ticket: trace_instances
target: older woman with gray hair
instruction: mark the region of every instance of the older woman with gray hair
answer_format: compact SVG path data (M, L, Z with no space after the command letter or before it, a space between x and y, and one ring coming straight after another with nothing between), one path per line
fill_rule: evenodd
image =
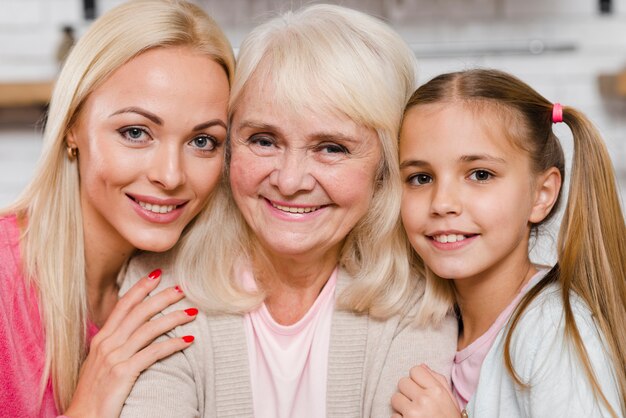
M126 276L132 279L156 263L181 281L186 296L205 311L192 323L178 327L169 336L195 335L196 344L154 365L140 376L123 410L122 417L280 417L391 416L390 400L398 381L412 365L423 363L448 376L455 349L456 322L449 317L433 324L431 307L421 306L422 281L411 272L406 243L399 226L401 183L397 158L397 136L403 108L414 87L414 55L399 36L385 24L365 14L338 6L315 5L274 18L251 32L241 46L230 102L230 132L227 175L221 202L215 197L211 209L213 232L205 241L185 244L197 246L193 253L138 257Z

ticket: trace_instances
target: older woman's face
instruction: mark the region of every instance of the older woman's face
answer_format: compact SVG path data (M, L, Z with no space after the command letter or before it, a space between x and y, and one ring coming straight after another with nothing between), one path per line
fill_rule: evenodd
M265 89L256 89L252 84L242 99L232 119L231 135L232 141L232 157L230 165L230 180L234 198L244 217L263 247L273 256L293 258L338 257L342 242L355 225L367 213L374 191L374 183L381 156L380 144L375 131L364 127L345 117L321 110L311 110L298 113L272 103L271 94Z

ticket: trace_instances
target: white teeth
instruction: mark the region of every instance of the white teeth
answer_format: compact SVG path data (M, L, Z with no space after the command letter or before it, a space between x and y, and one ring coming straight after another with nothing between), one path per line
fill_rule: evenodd
M137 201L138 204L143 208L154 213L158 213L162 214L171 212L173 210L178 206L174 205L159 205L147 203L141 201Z
M438 242L443 243L452 243L464 240L467 238L463 235L450 234L448 235L439 235L433 236L433 239Z
M295 207L283 206L272 203L271 203L273 207L285 212L292 213L308 213L313 212L320 208L319 206L309 207Z

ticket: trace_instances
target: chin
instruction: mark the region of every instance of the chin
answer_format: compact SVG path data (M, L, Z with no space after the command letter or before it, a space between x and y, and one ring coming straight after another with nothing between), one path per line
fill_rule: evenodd
M134 246L139 250L153 252L164 252L169 250L174 247L180 238L180 234L172 237L160 235L159 237L143 237L139 239L134 242Z

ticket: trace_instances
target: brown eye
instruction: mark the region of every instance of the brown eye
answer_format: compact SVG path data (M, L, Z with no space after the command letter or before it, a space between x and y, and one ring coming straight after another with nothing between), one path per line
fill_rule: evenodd
M413 175L408 178L408 182L415 185L420 185L427 184L432 182L432 177L426 174L419 173L414 175Z
M491 173L485 170L476 170L470 175L470 179L472 179L478 181L486 181L490 179L491 179L492 175Z

